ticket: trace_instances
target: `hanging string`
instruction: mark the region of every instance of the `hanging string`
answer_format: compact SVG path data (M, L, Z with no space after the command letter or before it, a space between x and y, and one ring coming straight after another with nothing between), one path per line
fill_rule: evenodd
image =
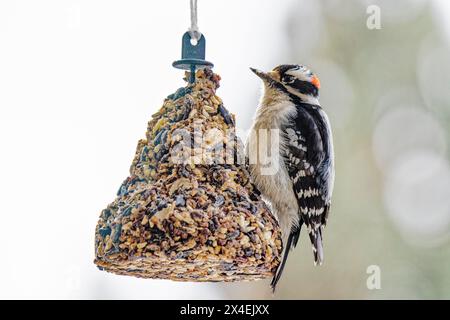
M201 34L199 30L197 22L198 22L197 17L197 0L190 0L190 11L191 25L188 31L192 39L197 42L201 39Z

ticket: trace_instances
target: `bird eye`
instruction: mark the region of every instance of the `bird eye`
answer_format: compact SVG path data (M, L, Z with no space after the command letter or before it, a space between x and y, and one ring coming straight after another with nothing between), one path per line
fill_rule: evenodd
M293 76L289 75L284 75L282 79L283 82L286 83L291 83L296 79Z

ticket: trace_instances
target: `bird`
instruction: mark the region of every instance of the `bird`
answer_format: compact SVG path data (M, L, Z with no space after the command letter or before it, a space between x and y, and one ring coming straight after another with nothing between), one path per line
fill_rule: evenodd
M275 67L271 72L264 72L253 68L249 68L263 81L263 90L246 143L246 148L250 177L263 196L269 203L278 220L281 231L283 247L283 256L270 285L274 291L283 271L290 251L298 245L301 228L306 227L311 242L315 266L323 263L323 228L327 224L330 208L335 176L333 141L332 132L329 119L319 102L320 80L307 66L295 64L286 64ZM260 160L262 142L259 132L269 129L278 136L278 156L273 160L276 164L277 172L267 174L264 170L265 163ZM267 148L277 146L270 138Z

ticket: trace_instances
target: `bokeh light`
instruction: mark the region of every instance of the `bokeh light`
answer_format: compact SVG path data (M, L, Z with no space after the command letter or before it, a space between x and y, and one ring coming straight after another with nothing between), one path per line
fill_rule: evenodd
M403 106L393 104L390 109L385 112L375 125L373 136L373 151L376 162L380 170L384 172L391 172L392 167L398 158L411 153L411 151L418 149L428 150L437 154L441 155L445 153L447 144L445 136L445 130L431 113L418 106Z
M429 108L441 113L444 113L449 121L450 111L450 45L437 43L436 40L430 37L424 40L421 46L417 63L417 79L422 96L426 104Z
M385 182L384 199L390 217L407 241L415 245L429 246L438 245L448 240L450 221L450 167L447 159L437 154L424 150L415 150L407 153L397 159L392 167L388 172Z

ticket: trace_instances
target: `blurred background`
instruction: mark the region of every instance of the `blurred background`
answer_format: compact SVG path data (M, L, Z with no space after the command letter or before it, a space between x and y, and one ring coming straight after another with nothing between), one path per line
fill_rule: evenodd
M227 284L201 284L139 279L117 276L98 271L94 264L94 230L100 211L113 200L117 189L128 172L138 139L144 136L148 119L162 104L164 98L183 84L181 71L171 68L171 63L180 57L181 37L189 25L189 0L156 1L66 0L19 1L0 1L0 116L1 166L0 298L169 299L173 298L196 299L314 299L437 299L450 298L450 80L450 1L403 0L399 1L276 0L199 0L199 26L207 40L207 59L215 63L215 71L223 77L218 93L228 109L237 115L239 129L248 130L258 101L261 82L247 69L251 66L267 70L284 63L299 63L308 65L321 79L321 102L328 113L334 130L336 161L336 183L330 220L325 232L325 265L314 268L309 241L303 233L298 248L291 255L276 294L272 296L268 281ZM379 289L367 285L372 270L379 271ZM371 18L378 7L380 15L380 28L372 28Z

